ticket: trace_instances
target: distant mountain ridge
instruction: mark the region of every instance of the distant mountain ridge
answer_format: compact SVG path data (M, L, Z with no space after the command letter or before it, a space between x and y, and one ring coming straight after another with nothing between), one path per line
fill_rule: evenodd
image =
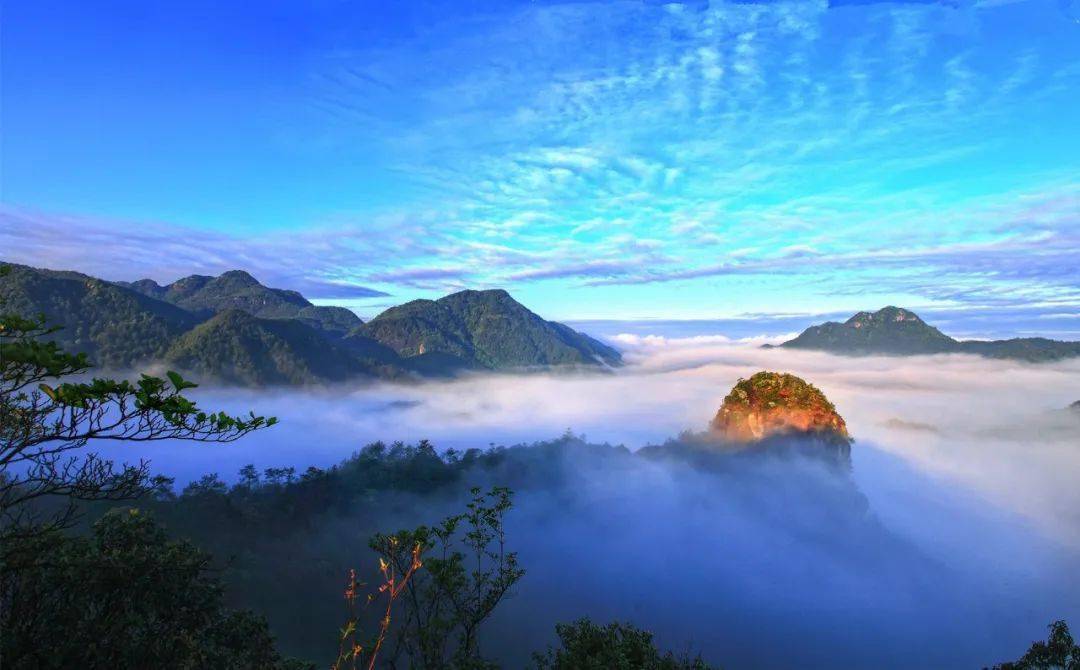
M99 279L73 272L42 270L7 263L11 268L10 274L0 279L0 310L27 316L44 315L48 323L64 327L50 336L68 350L87 353L96 365L113 368L125 368L142 361L160 359L175 339L198 324L199 319L183 309Z
M419 357L439 354L464 366L497 369L514 367L572 365L618 365L622 357L616 350L562 324L545 321L516 301L503 289L483 291L463 291L435 300L416 300L387 310L355 330L393 349L402 357Z
M313 384L326 381L338 382L361 376L392 378L404 376L406 369L397 361L380 361L356 355L348 349L328 343L323 334L296 319L262 319L236 308L229 308L180 336L164 354L164 362L199 376L210 376L232 384L252 386Z
M86 352L96 364L117 369L159 362L208 378L248 386L324 383L356 378L404 379L409 377L453 374L465 370L494 370L575 366L594 368L621 363L618 351L564 325L543 320L501 290L460 292L435 301L420 300L390 309L366 324L348 309L313 305L298 292L266 287L245 271L229 271L217 277L193 275L164 286L148 279L131 282L109 282L75 272L46 270L8 263L13 271L0 282L0 309L25 314L44 314L48 321L64 328L51 336L72 351Z
M991 358L1021 360L1033 362L1051 361L1080 355L1080 342L1057 341L1044 338L1016 338L996 341L956 340L928 324L913 312L899 307L889 306L874 312L859 312L843 323L831 322L809 327L794 339L782 343L779 347L827 351L847 355L920 355L944 353L969 353Z
M297 318L315 328L342 335L361 324L362 320L348 309L337 307L316 306L295 291L265 287L246 271L233 270L216 277L192 275L162 287L151 279L116 283L151 297L173 304L197 315L205 317L230 309L238 309L259 318Z

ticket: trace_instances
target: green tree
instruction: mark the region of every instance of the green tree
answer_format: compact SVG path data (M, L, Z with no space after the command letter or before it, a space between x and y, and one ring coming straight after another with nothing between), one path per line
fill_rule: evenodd
M1048 626L1049 632L1048 638L1045 642L1041 641L1034 642L1025 655L1016 661L1003 663L995 666L995 670L1080 670L1080 647L1075 642L1065 621L1060 620L1052 623Z
M417 572L408 582L400 599L402 609L401 622L391 633L382 662L389 667L397 667L403 662L406 667L425 669L448 668L488 668L496 666L482 657L479 642L479 629L525 573L518 565L516 552L507 551L503 518L512 506L512 491L496 486L486 493L475 487L465 513L449 517L437 526L401 531L392 535L376 534L369 544L397 574L407 574L417 555L422 554L424 570Z
M26 560L22 569L4 575L4 595L9 607L3 629L0 657L8 670L65 668L100 669L134 668L247 670L252 668L297 669L313 666L280 658L264 620L250 613L229 611L222 606L222 587L211 568L209 555L187 542L170 540L160 525L136 509L110 511L94 524L90 537L69 537L56 532L35 535L18 543L18 550L47 560Z
M140 496L161 483L150 475L147 461L118 464L83 450L92 441L144 442L174 439L207 442L230 442L260 428L273 425L277 419L251 415L244 417L203 411L183 393L197 385L170 371L166 379L143 374L137 381L100 378L82 379L91 365L84 354L69 354L48 337L58 330L47 325L42 317L28 318L13 313L0 313L0 540L11 540L70 525L79 500L126 499ZM47 497L67 501L62 505L29 504ZM78 375L79 381L57 382Z
M196 386L170 370L165 379L144 374L136 381L84 377L90 365L85 355L65 352L51 337L58 329L47 325L43 317L30 318L0 311L0 655L6 668L206 668L290 667L275 652L265 622L250 615L222 610L220 585L208 575L209 557L190 545L167 541L163 530L137 513L110 514L95 524L93 538L64 536L60 531L74 523L81 501L133 499L169 482L150 475L148 462L116 464L83 449L93 441L143 442L172 439L206 442L228 442L275 423L277 419L204 412L183 393ZM10 273L9 267L0 266L0 278Z
M560 644L558 648L549 650L544 654L533 654L537 670L708 670L709 666L698 658L676 657L670 651L662 655L655 647L652 634L628 624L613 622L601 627L586 617L572 623L555 625Z

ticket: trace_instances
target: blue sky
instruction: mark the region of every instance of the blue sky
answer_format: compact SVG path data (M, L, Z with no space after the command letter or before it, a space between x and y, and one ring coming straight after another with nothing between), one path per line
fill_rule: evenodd
M265 282L371 314L390 304L465 288L503 287L544 316L568 319L702 319L753 314L821 314L898 304L930 310L1017 311L1060 320L1080 315L1080 11L1075 0L906 3L419 2L40 2L5 5L2 41L2 255L11 260L123 279L147 276L162 281L241 266Z

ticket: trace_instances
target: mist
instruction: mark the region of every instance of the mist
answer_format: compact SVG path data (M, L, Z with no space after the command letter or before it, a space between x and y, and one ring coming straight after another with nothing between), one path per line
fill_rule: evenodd
M661 647L693 653L726 667L979 667L1018 656L1055 619L1080 619L1080 417L1064 408L1080 397L1080 360L1039 365L957 356L846 358L828 354L759 348L769 337L733 341L719 336L671 338L627 334L614 338L626 355L627 367L604 375L485 375L422 384L293 391L204 390L198 399L207 406L277 415L282 424L229 446L157 444L136 454L153 460L154 469L184 482L212 471L230 479L241 466L331 466L368 442L429 439L440 449L509 445L551 439L569 430L581 437L559 454L557 479L521 475L512 483L518 495L507 521L509 541L528 573L487 630L484 649L511 667L521 667L530 652L552 642L554 623L588 615L599 621L623 619L655 632ZM850 471L827 467L814 458L763 456L708 468L684 460L636 457L631 452L705 426L735 381L762 369L792 372L817 385L833 401L855 438ZM347 517L327 522L310 540L336 569L367 560L362 537L339 540L354 523ZM454 510L453 502L406 497L386 522L405 527ZM584 442L626 445L625 456L600 456ZM269 613L272 625L289 638L291 624Z

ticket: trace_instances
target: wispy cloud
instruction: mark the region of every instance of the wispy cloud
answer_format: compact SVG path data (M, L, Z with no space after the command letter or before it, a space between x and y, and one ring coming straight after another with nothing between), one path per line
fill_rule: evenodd
M9 254L44 264L167 279L191 272L243 267L322 297L447 291L467 285L523 287L552 306L568 301L598 301L657 305L643 286L675 282L702 305L722 294L731 311L753 311L767 289L778 292L777 310L866 291L941 303L992 306L1006 299L1076 307L1078 125L1060 110L1076 106L1080 64L1070 26L1025 4L810 2L742 3L534 3L448 14L425 7L417 12L421 24L381 40L358 39L310 56L305 98L312 121L293 131L295 144L355 158L398 188L401 201L377 211L331 211L257 237L8 210L2 233ZM1016 34L1020 22L1040 29Z

